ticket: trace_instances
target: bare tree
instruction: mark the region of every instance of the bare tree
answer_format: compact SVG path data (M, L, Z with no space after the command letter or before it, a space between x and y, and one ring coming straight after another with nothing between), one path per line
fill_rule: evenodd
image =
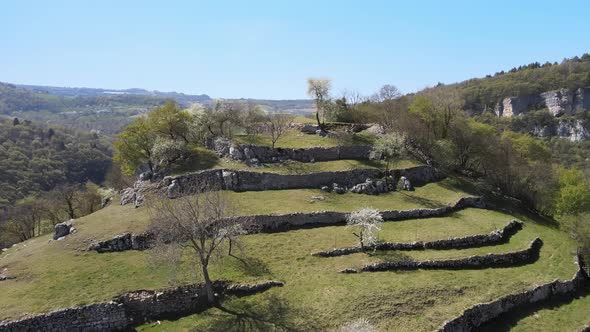
M278 140L288 129L288 127L292 120L292 116L285 114L280 114L274 113L276 114L268 114L265 125L266 131L271 135L272 147L275 148L275 145Z
M369 208L364 208L360 210L352 212L347 216L347 227L358 228L358 233L353 233L359 240L361 248L364 249L366 245L372 246L376 244L378 237L378 233L381 229L381 225L383 221L381 214L377 210Z
M382 86L377 93L375 93L371 99L378 102L383 102L397 99L401 97L402 95L399 89L394 85L387 84L383 86Z
M76 219L76 210L75 212L77 194L78 190L77 186L72 184L65 184L59 186L55 188L51 191L53 196L61 203L67 215L71 219Z
M331 81L328 79L321 79L309 78L307 81L308 84L307 93L310 97L314 99L316 106L316 120L318 125L320 129L324 129L323 120L319 118L323 118L323 114L329 102L330 97Z
M158 198L153 197L148 205L152 222L150 229L156 236L156 245L155 250L161 250L170 261L181 262L180 258L187 248L200 268L200 274L204 280L209 303L216 303L211 279L209 273L209 265L212 260L223 256L225 251L220 250L224 242L230 239L234 240L243 233L237 226L238 222L235 218L231 218L232 206L226 193L222 191L205 191L207 192L191 196L185 196L172 200L164 197Z
M41 226L41 222L44 215L45 206L41 200L37 198L30 198L8 210L8 221L5 226L4 230L23 241L31 238L35 236L41 235L42 231Z

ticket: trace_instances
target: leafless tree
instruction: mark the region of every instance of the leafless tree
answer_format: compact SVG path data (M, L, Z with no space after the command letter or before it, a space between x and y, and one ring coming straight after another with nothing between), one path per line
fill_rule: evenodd
M286 114L282 114L277 113L273 114L269 114L266 119L265 126L266 130L271 136L272 147L275 148L275 145L279 138L284 135L284 134L288 129L289 125L292 120L292 116Z
M397 99L401 97L402 95L399 89L394 85L387 84L383 86L382 86L377 93L375 93L371 99L378 102L383 102Z
M209 303L215 303L215 297L213 291L212 283L209 273L209 265L212 260L222 257L226 252L222 250L224 242L230 239L234 240L245 232L233 232L239 229L237 218L232 218L232 204L226 192L213 190L190 196L184 196L173 200L163 197L159 198L153 197L149 200L148 206L152 222L149 230L156 235L156 245L154 250L159 251L170 261L181 263L180 257L188 250L191 256L200 268L199 274L203 277Z
M22 241L29 239L42 233L41 225L41 221L43 218L45 208L41 200L34 198L26 201L11 208L8 213L8 221L3 229L7 232L18 238Z
M67 215L71 219L76 219L76 213L75 208L78 189L76 185L70 184L65 184L59 186L55 188L51 191L52 195L61 203Z

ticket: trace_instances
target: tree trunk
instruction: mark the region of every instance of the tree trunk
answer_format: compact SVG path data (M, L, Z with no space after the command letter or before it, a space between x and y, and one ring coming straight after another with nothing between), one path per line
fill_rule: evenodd
M208 302L211 304L215 303L215 297L214 295L212 283L209 276L207 264L203 262L201 262L202 269L202 273L205 281L205 287L207 294Z

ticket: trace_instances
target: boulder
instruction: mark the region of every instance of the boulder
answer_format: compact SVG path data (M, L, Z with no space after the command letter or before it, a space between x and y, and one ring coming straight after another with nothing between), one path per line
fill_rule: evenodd
M229 154L232 159L237 160L243 160L244 158L244 154L240 151L238 147L234 145L229 148Z
M180 185L179 185L177 180L175 179L173 179L171 183L167 188L167 197L169 198L173 198L177 197L180 191Z
M124 189L121 193L120 203L121 205L125 205L131 203L135 201L135 192L134 188L126 188L128 189Z
M246 159L252 159L256 158L256 157L250 148L246 147L247 148L244 148L243 152Z
M56 224L54 228L54 234L53 239L56 240L70 234L72 228L72 220L71 220Z
M139 175L139 180L142 181L147 181L151 179L153 174L149 171L145 172L144 172Z

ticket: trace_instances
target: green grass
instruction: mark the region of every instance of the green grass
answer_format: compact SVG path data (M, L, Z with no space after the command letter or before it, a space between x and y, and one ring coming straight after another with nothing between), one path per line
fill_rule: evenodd
M590 308L590 296L587 292L572 300L558 299L542 305L531 308L518 315L508 315L502 316L502 319L494 321L493 324L486 325L482 331L506 331L508 330L516 332L525 331L537 331L548 330L548 326L556 331L581 331L584 326L590 324L590 320L588 320L588 311Z
M339 135L341 138L323 137L318 135L302 133L294 129L290 129L282 136L278 140L275 146L283 148L299 148L322 147L333 147L341 145L369 145L373 143L376 137L369 133L363 132L353 135ZM245 144L250 144L270 146L272 145L270 135L262 134L254 137L243 135L236 135L233 139L237 142Z
M572 257L574 245L565 234L527 220L524 229L507 244L501 246L462 250L399 252L396 258L424 259L429 258L451 258L490 252L504 252L526 248L533 237L540 236L546 241L538 262L520 267L478 270L387 272L365 273L350 275L335 273L345 267L357 267L383 258L360 254L330 258L311 257L310 253L316 250L355 244L355 239L346 227L330 227L293 231L286 233L253 235L247 238L245 257L264 274L254 273L241 262L230 257L217 265L216 274L234 279L271 278L286 281L285 286L245 299L230 299L224 305L235 310L253 312L264 317L268 309L267 304L277 298L285 302L290 311L274 318L289 326L306 330L328 330L360 317L366 317L383 331L431 331L441 326L443 322L456 316L465 308L479 302L485 302L559 278L571 278L575 271ZM490 231L502 225L512 217L498 212L468 209L450 217L385 223L381 238L391 241L412 241L418 239L435 239L451 235L467 235ZM230 326L234 318L215 310L159 325L147 324L139 330L213 330L212 326ZM550 323L541 330L552 331L558 326ZM573 317L579 322L583 316Z
M270 172L284 174L301 174L326 171L338 171L365 168L377 168L384 169L386 165L383 161L369 160L340 160L320 162L308 163L293 161L287 161L279 163L267 163L262 165L265 167L259 168L249 167L244 163L226 158L220 158L212 151L202 147L196 146L191 146L191 156L183 163L175 166L172 170L172 175L177 175L207 169L218 169L222 168L227 169L244 170L260 172ZM418 162L413 160L399 160L388 165L391 168L407 168L422 165Z
M247 282L258 280L276 279L284 281L287 285L251 297L226 300L226 306L303 330L327 330L360 317L366 317L384 331L431 331L475 303L487 301L558 278L570 278L576 270L573 262L574 244L567 235L547 225L525 218L525 227L505 245L462 250L401 252L384 255L357 254L331 258L312 257L310 253L318 250L354 245L355 239L350 230L343 226L296 230L281 233L249 235L243 238L245 252L239 254L243 261L229 257L215 263L211 270L213 278ZM43 236L18 245L0 257L0 268L7 268L9 274L18 279L0 282L0 318L16 318L28 313L37 313L70 306L108 300L117 294L137 289L155 289L169 286L174 281L185 283L197 281L186 274L174 277L163 266L150 264L150 252L128 252L104 254L81 251L92 239L101 239L126 231L141 231L148 222L146 209L112 205L94 214L75 221L78 232L61 241L49 241L50 236ZM352 194L328 196L325 202L308 203L309 196L321 193L313 190L231 193L238 200L242 213L309 211L323 209L348 211L368 204L377 208L397 209L446 204L467 193L454 189L452 179L418 188L415 192L372 196ZM356 275L338 274L338 270L387 259L445 259L492 252L505 252L523 249L537 236L545 240L540 259L533 264L511 268L453 271L423 271L363 273ZM446 217L385 223L380 237L385 241L407 242L486 233L503 226L514 217L499 212L476 209L468 209ZM237 324L234 318L217 310L209 310L204 313L157 325L149 324L140 328L147 330L205 330L226 329ZM573 310L569 317L578 323L583 320L578 310ZM558 325L548 323L541 330L554 330Z
M431 183L410 192L402 191L392 192L375 196L351 193L347 193L340 195L332 193L325 193L318 189L305 189L243 192L229 192L228 194L237 206L239 212L244 215L278 213L310 212L315 211L351 211L366 207L370 207L380 210L401 210L422 207L434 208L453 203L467 194L463 192L459 192L448 189L444 181L440 183ZM318 201L311 198L315 196L324 196L324 200Z

